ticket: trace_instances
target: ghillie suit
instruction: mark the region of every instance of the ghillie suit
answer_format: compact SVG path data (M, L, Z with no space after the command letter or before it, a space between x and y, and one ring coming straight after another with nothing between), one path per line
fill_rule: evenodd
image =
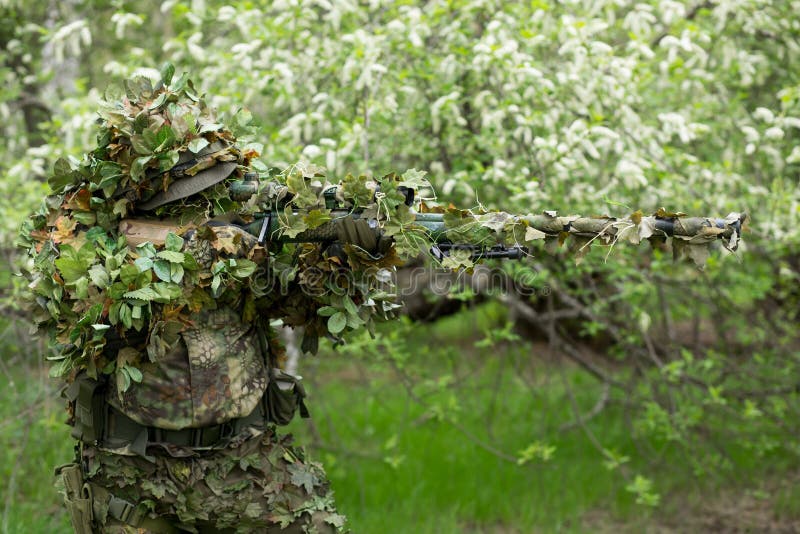
M172 81L173 68L167 66L157 86L141 78L125 84L125 94L105 102L97 147L80 162L59 160L49 181L54 192L22 227L21 242L31 255L30 283L35 321L54 343L51 376L63 378L73 436L78 440L76 462L58 469L72 523L77 532L276 532L332 532L343 529L323 469L276 432L276 424L286 424L298 409L305 413L302 385L280 370L281 352L266 314L255 312L278 299L268 293L268 251L230 221L248 212L244 205L229 198L227 184L243 174L258 151L238 148L233 134L214 117L185 77ZM168 230L162 242L128 243L119 226L124 217L134 214Z
M662 210L649 218L637 211L628 218L561 216L554 212L524 216L422 204L413 192L430 188L422 173L414 170L377 179L349 176L333 187L318 168L299 164L280 172L258 167L256 147L238 148L232 133L216 121L185 77L173 82L169 66L154 89L146 79L127 83L124 97L107 98L97 148L80 162L57 161L50 183L54 193L21 228L21 243L29 253L33 318L55 345L51 375L65 378L73 436L79 440L78 461L60 469L73 524L77 531L133 532L138 527L155 532L290 531L330 531L343 528L344 517L336 513L323 470L275 433L276 424L286 424L297 410L306 415L301 383L281 370L282 352L270 323L304 327L303 351L315 352L320 336L338 343L347 332L372 328L375 319L387 319L397 306L391 274L396 265L425 252L447 269L463 270L486 258L522 258L537 241L552 251L567 240L578 258L593 244L674 240L673 247L702 264L712 243L736 249L744 217L733 213L725 219L689 218ZM252 167L271 179L262 183L253 178Z

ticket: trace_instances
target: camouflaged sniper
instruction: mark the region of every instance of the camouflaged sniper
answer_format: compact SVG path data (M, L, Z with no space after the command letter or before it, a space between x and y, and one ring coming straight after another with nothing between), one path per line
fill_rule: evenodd
M275 425L287 423L297 410L306 414L300 381L279 369L284 356L270 323L305 327L303 350L314 352L320 336L339 341L347 331L372 328L375 320L390 318L398 306L391 285L391 272L409 258L433 251L443 267L462 269L485 257L521 256L538 240L554 247L571 238L585 250L593 242L636 241L664 235L698 250L719 239L735 249L742 220L736 213L724 220L682 218L682 214L633 215L627 219L562 217L552 212L522 217L502 213L439 208L414 202L413 192L430 187L423 173L413 170L376 179L349 175L335 186L314 166L296 165L258 182L249 176L251 196L236 191L258 154L255 145L239 146L231 132L217 121L185 76L173 81L173 69L166 65L159 85L139 78L126 84L124 95L106 98L97 148L79 162L59 160L49 181L54 192L22 227L20 241L30 255L31 310L38 327L53 341L51 376L63 378L73 434L81 443L77 462L59 469L74 529L79 532L204 531L208 529L318 531L342 529L344 518L336 512L323 470L275 433Z
M279 369L283 354L270 325L268 310L276 296L266 299L269 252L244 230L220 218L247 213L242 203L229 199L227 183L240 177L258 152L246 146L240 149L230 131L218 123L185 77L172 81L172 68L166 67L159 85L141 79L126 83L125 94L104 104L98 147L79 162L59 160L49 181L54 192L22 227L20 241L30 255L31 310L40 330L48 334L54 346L51 375L63 379L73 436L81 442L75 462L58 469L60 483L75 532L174 532L237 531L333 532L343 528L344 518L337 513L323 470L274 430L276 424L286 424L297 410L307 416L300 381ZM173 221L162 242L130 245L119 231L120 220L133 213L154 223Z

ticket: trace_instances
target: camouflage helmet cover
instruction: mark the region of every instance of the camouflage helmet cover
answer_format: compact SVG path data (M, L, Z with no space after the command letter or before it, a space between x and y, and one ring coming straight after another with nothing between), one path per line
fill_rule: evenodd
M162 69L162 79L154 85L149 79L140 77L124 82L124 91L107 90L100 112L98 144L77 169L61 160L49 182L56 193L67 193L73 189L80 189L88 182L90 192L102 188L105 197L114 203L114 212L123 216L133 209L152 212L158 215L174 215L189 211L207 211L211 199L221 194L206 193L250 164L248 160L259 155L254 151L242 151L237 145L233 133L217 120L213 110L197 94L192 83L185 75L172 82L173 67L169 65ZM192 202L184 201L193 196Z

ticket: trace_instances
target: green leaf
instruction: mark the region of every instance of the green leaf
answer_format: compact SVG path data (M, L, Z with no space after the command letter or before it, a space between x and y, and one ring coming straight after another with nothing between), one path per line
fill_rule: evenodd
M325 317L329 317L338 312L337 308L335 308L331 306L324 306L320 308L319 308L317 312L318 315Z
M75 176L68 160L64 158L59 158L54 165L53 174L48 178L48 182L53 192L60 193L64 190L66 186L75 182Z
M228 270L231 275L237 278L242 279L249 277L253 274L258 267L256 263L246 259L239 259L237 260L230 260Z
M183 247L184 243L184 239L172 232L169 232L166 237L165 244L167 250L172 251L179 252Z
M352 201L356 206L365 206L371 203L373 199L374 193L371 189L366 186L367 178L364 176L355 177L349 173L342 181L341 186L342 193L345 199Z
M286 237L293 238L305 231L308 227L302 216L296 215L294 214L291 206L287 205L284 210L284 216L280 218L283 227L282 232Z
M154 264L153 259L146 257L140 257L135 260L134 264L135 264L142 273L148 270L153 268Z
M345 308L350 315L358 316L358 309L355 304L349 296L345 295L343 300Z
M184 269L188 270L193 271L199 270L200 267L196 260L190 253L184 252L184 260L183 264Z
M150 139L143 134L141 135L135 134L130 137L130 141L133 148L136 153L142 155L147 155L151 154L154 150L155 146L154 139ZM149 132L149 130L144 130L144 132Z
M157 253L157 257L168 261L172 263L176 263L180 264L184 261L185 257L182 252L178 252L171 250L164 250Z
M77 222L86 226L93 226L96 221L96 215L94 212L86 211L73 211L72 216Z
M196 154L200 152L201 150L209 145L209 142L203 137L199 137L194 139L188 143L188 148L192 153Z
M119 318L123 325L126 329L130 329L132 326L132 314L131 307L125 303L121 303L119 310Z
M170 277L172 282L176 283L180 283L182 281L184 274L184 270L181 264L172 263L174 264L170 264Z
M171 147L176 142L176 138L172 128L168 125L163 125L156 134L155 145L154 152L161 152Z
M155 110L162 106L166 101L167 97L167 93L162 93L147 106L147 110Z
M130 175L131 179L137 182L143 179L145 175L145 168L152 158L149 156L145 156L136 158L131 165L130 171Z
M344 313L340 312L335 312L328 320L327 325L329 332L335 335L341 333L345 328L347 324L347 317Z
M121 392L125 392L129 389L131 384L131 380L130 375L127 368L123 368L118 372L117 376L122 378Z
M157 253L154 245L150 242L144 242L137 246L136 249L137 254L149 258L153 258ZM169 233L166 239L169 240Z
M332 218L329 214L329 210L322 210L316 209L311 211L304 217L304 221L309 229L315 229L323 224L332 220Z
M170 263L166 260L158 260L153 263L153 270L157 277L161 280L167 282L171 281L171 272Z
M216 296L221 284L221 276L219 275L214 275L212 281L210 288L211 287L212 291L215 295Z
M140 134L146 129L149 123L149 114L147 110L143 110L138 113L134 119L133 129L135 133Z
M168 86L171 82L175 72L175 68L173 64L169 62L165 62L162 66L160 72L161 80L164 85Z
M145 302L154 301L160 303L165 303L178 298L182 295L182 291L181 287L173 283L166 283L158 282L134 291L127 292L123 295L127 299L147 301Z
M89 271L89 276L93 284L97 287L101 289L105 289L110 283L110 277L103 265L97 264L93 265Z
M201 126L197 134L201 134L209 132L218 131L224 128L224 125L219 123L205 123L201 125Z
M140 271L136 265L130 264L126 264L121 267L120 272L120 279L123 284L128 285L134 282L139 275Z
M160 296L155 289L151 286L145 286L145 287L132 291L126 292L123 296L127 299L132 299L145 301L149 302L154 300Z
M171 150L166 152L162 152L158 157L159 169L162 172L169 170L177 164L180 158L178 150Z
M125 368L128 373L130 377L134 382L141 383L143 379L143 374L138 368L130 366L126 366Z
M61 273L63 278L66 283L73 283L83 276L87 274L89 268L93 262L95 257L95 252L93 244L87 241L77 252L72 246L64 244L60 249L60 258L56 259L54 263Z
M130 201L126 198L119 198L114 204L113 208L112 213L120 217L125 217L127 213L128 208Z
M407 187L417 191L424 187L429 187L430 183L425 177L427 173L424 171L420 171L416 169L408 169L402 176L402 180L396 185Z
M67 358L60 361L52 366L49 371L49 376L52 378L58 378L63 376L67 374L72 367L73 363L72 359Z

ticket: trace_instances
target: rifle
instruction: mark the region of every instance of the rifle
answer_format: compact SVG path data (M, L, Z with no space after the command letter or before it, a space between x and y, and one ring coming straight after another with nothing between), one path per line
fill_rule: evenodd
M427 208L415 199L416 192L412 187L398 186L397 191L413 220L413 225L430 245L429 252L438 262L456 255L471 262L483 259L520 259L529 255L529 243L540 239L552 244L560 244L569 237L576 239L583 249L597 239L609 245L623 240L637 244L646 239L663 242L668 237L684 245L700 245L704 249L712 242L719 241L730 251L736 250L741 239L742 228L747 218L745 213L731 213L726 218L688 217L682 213L671 213L661 208L649 217L639 211L625 218L605 216L560 216L554 211L545 211L541 214L516 216L501 212L487 212L475 214L466 210ZM325 221L315 227L289 232L283 218L307 216L313 210L293 208L293 195L284 191L267 209L255 213L250 221L239 221L239 226L257 238L260 245L292 243L354 244L371 253L384 252L393 243L377 219L362 208L343 205L340 185L329 185L322 190L320 206L327 211ZM481 219L497 219L483 226L497 230L508 225L524 230L522 239L513 239L511 243L498 242L485 234L478 240L458 239L465 234L448 222L448 215L455 213L470 224L480 224ZM123 220L119 228L133 246L145 241L162 244L168 232L174 231L177 225L171 221ZM262 184L255 173L246 173L244 180L233 181L229 186L230 199L243 202L265 190L286 188L281 183ZM706 256L690 254L699 265ZM381 194L378 186L373 195ZM519 232L511 232L512 236L519 237Z
M533 230L526 232L529 241L539 239L564 241L568 235L588 244L597 239L610 243L622 239L638 244L643 239L664 240L669 237L694 245L705 245L718 239L731 251L736 250L740 241L742 228L747 218L745 213L731 213L726 218L687 217L682 213L670 213L662 208L650 217L638 212L626 218L604 216L590 217L574 216L560 217L555 211L546 211L538 215L513 216L500 212L494 212L504 224L511 222ZM366 247L373 250L380 249L383 236L378 222L366 216L364 210L348 208L341 205L338 185L326 187L322 194L331 219L315 228L301 231L294 235L284 235L279 217L291 200L291 196L273 205L271 209L258 214L253 221L243 227L258 239L260 245L269 242L288 243L317 242L329 243L333 242L367 244L372 240L376 245ZM423 229L431 243L430 253L436 260L441 261L456 252L469 252L469 260L492 259L521 259L529 254L529 248L516 242L512 244L486 244L470 242L461 242L452 235L444 212L422 212L411 210L415 225ZM244 180L233 183L228 187L233 200L245 201L259 192L260 184L255 173L247 173ZM396 190L404 197L403 204L411 209L415 206L415 189L400 185ZM353 235L352 221L363 221L356 231ZM302 212L292 211L296 216Z

